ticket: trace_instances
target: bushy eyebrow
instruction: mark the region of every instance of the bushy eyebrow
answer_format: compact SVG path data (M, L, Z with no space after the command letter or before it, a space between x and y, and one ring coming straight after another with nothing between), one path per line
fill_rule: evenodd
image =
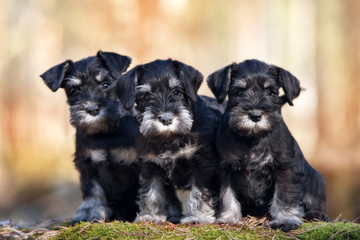
M276 82L274 80L267 78L263 83L263 88L266 88L264 89L271 87L277 87Z
M232 85L231 84L231 88L246 88L246 79L240 79L235 81L234 81Z
M151 92L151 88L150 84L142 84L144 85L140 85L136 87L136 92L142 93L147 92Z
M174 78L170 78L169 81L169 87L172 89L177 87L181 87L181 83L178 79L173 77Z
M68 77L70 78L66 78L64 81L67 86L77 86L81 85L82 82L80 78L74 77Z

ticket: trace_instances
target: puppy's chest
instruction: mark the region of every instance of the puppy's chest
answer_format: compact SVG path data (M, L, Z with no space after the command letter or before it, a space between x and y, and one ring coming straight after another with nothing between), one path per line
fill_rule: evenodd
M130 165L136 162L137 160L137 153L135 148L133 147L115 147L111 148L101 148L95 149L89 148L85 148L83 152L84 157L89 160L94 164L108 164L113 163L123 165Z
M242 154L234 163L232 167L233 174L231 174L233 181L237 186L239 188L243 189L251 198L255 198L259 195L265 194L271 186L274 170L274 159L270 151L264 150L266 151L251 151L247 153Z
M245 154L243 160L240 160L246 173L251 176L253 175L257 175L259 173L267 173L271 171L273 167L274 162L274 158L273 157L269 151L262 152L258 152L254 151L256 152L250 152L249 154Z
M195 143L190 143L190 142L180 146L172 146L168 145L159 147L160 146L153 146L152 151L143 155L143 160L151 163L157 165L161 169L161 173L168 181L173 182L178 185L186 185L183 181L183 177L188 178L188 173L191 172L191 160L196 153L198 149L198 145Z
M195 154L198 149L198 145L196 143L190 142L186 142L188 143L177 144L179 143L174 144L168 143L161 143L153 144L149 151L140 155L143 157L145 161L153 162L162 167L165 167L165 165L171 162L175 162L179 159L191 159Z

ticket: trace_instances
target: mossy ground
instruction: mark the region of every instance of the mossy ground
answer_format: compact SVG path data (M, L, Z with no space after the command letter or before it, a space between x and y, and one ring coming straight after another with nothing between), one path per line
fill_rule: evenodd
M355 223L341 221L326 223L328 222L314 222L304 223L301 228L287 233L282 232L278 230L273 230L268 227L268 222L264 219L257 219L249 217L245 219L241 224L234 225L228 224L200 224L194 225L190 224L184 225L182 224L176 225L169 223L158 224L145 222L139 223L127 223L115 221L111 222L103 222L81 223L72 227L68 226L55 226L44 228L21 230L8 227L0 228L0 239L16 237L16 239L64 239L68 240L83 239L156 239L259 239L296 239L305 240L312 239L316 240L327 239L360 239L360 225Z

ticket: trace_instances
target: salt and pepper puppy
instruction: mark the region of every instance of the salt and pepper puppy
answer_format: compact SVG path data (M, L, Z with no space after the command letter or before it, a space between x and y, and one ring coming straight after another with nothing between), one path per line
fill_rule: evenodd
M222 174L222 185L220 195L220 212L217 221L224 222L235 222L240 221L243 215L264 216L269 212L271 216L270 226L285 231L298 228L302 223L301 218L312 219L329 220L325 212L325 185L323 177L311 167L304 157L296 141L291 134L284 122L281 115L281 107L286 103L293 105L292 100L299 95L300 89L299 81L289 72L281 68L256 60L247 60L241 63L229 65L211 74L206 81L220 104L228 95L228 104L221 123L218 129L216 145L221 158ZM284 90L285 95L279 96L279 88Z
M141 163L140 187L139 220L160 222L166 220L177 223L182 217L182 206L176 194L176 189L191 190L186 206L184 219L180 220L184 223L191 222L214 222L215 218L214 204L218 185L216 176L218 163L215 152L215 139L216 127L222 115L223 109L217 103L215 99L197 95L197 91L203 79L202 74L192 67L180 62L169 59L167 60L157 60L144 65L139 65L121 76L117 84L117 93L126 109L130 109L135 102L138 113L137 117L140 124L137 145Z
M76 149L74 162L80 174L80 179L83 201L78 210L73 222L110 219L117 219L127 221L131 221L135 219L138 209L137 205L139 169L135 147L135 142L138 130L138 125L135 115L135 110L123 108L117 96L108 87L127 69L131 61L129 57L123 56L115 53L99 51L96 56L92 56L76 62L69 60L53 67L41 75L47 86L54 92L60 88L64 89L67 96L67 101L70 107L71 124L76 128Z

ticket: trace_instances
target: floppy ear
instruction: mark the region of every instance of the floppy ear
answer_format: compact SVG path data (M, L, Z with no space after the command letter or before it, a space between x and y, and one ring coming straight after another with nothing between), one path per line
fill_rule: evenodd
M73 63L71 60L68 60L64 62L51 68L45 72L41 75L40 76L48 87L54 92L57 91L61 84L64 79L66 73L69 69Z
M98 51L97 56L99 58L103 60L106 66L109 70L112 76L116 79L120 77L122 73L126 71L129 66L131 62L131 58L129 57L110 52L106 52Z
M236 65L235 63L232 64L227 66L215 72L208 76L207 80L206 80L209 87L215 96L218 102L218 103L222 103L225 99L228 93L231 77L232 69L234 68L232 67Z
M185 93L190 99L193 102L195 102L197 97L197 92L203 80L203 76L199 71L192 67L181 62L177 61L173 61L178 74L181 81L184 83Z
M283 89L285 94L285 99L289 104L289 105L293 106L293 104L292 100L296 98L299 94L301 89L299 80L289 72L279 67L275 66L271 66L269 70L270 74L273 75Z
M138 66L122 75L117 79L115 87L115 94L117 95L121 102L124 108L128 110L132 108L135 102L135 88L138 84L138 80L140 75L142 71L142 66Z

